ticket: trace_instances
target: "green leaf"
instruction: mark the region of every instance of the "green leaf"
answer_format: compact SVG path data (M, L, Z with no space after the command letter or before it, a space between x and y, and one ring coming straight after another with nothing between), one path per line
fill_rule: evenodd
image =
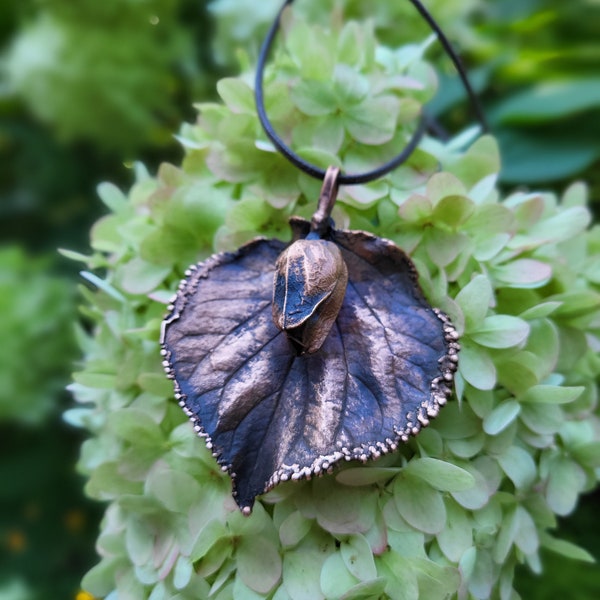
M518 489L525 489L531 486L535 480L537 475L536 464L530 453L518 446L510 446L498 457L498 461L502 469Z
M499 564L505 563L517 535L519 525L519 521L517 517L517 506L510 506L506 508L503 516L500 530L496 538L492 556L495 562Z
M461 506L467 509L474 510L480 509L487 504L491 493L489 489L487 480L481 472L474 466L470 463L465 462L461 464L462 468L470 473L475 478L475 486L468 490L460 492L452 492L451 495Z
M192 477L186 473L170 469L167 465L161 464L157 464L151 471L146 479L145 486L146 492L153 495L169 510L186 514L202 494L202 490L200 484Z
M585 206L588 204L589 198L589 188L583 181L576 181L568 186L568 188L564 191L561 203L563 207Z
M500 169L500 153L496 139L489 135L485 135L478 138L464 155L450 165L448 170L453 174L468 188L472 187L484 177L491 174L497 174Z
M468 404L461 404L453 402L448 404L436 419L434 426L436 431L440 433L445 440L461 440L478 434L481 430L481 425L479 419Z
M173 394L173 387L171 382L167 380L165 382L165 378L162 374L154 373L142 373L137 377L137 382L141 389L157 396L161 396L171 398Z
M571 559L589 563L594 563L596 562L593 556L584 549L568 541L554 538L545 532L542 532L540 536L541 545L551 551Z
M449 566L443 566L429 559L415 559L414 566L417 572L419 591L419 597L434 600L446 600L450 594L454 594L458 590L460 583L460 577L457 569Z
M119 472L119 465L114 462L105 462L95 468L90 477L85 487L86 494L93 498L101 500L112 499L123 495L132 494L140 494L143 486L139 481L130 481Z
M370 485L374 483L382 483L388 481L400 471L400 468L394 468L372 467L368 468L362 467L343 469L336 476L336 480L343 485L354 486L359 486Z
M600 441L595 442L591 442L575 445L571 450L572 456L581 464L594 468L600 467Z
M377 577L377 572L373 558L371 548L367 540L363 535L356 534L351 536L345 541L341 543L340 550L342 558L346 567L350 573L360 581L368 581Z
M102 182L97 187L97 191L98 195L104 204L114 213L119 213L126 210L130 205L128 199L118 187L109 182Z
M432 216L433 221L453 229L457 229L461 225L468 220L475 210L475 206L473 202L465 196L457 195L446 196L439 201L435 206Z
M464 229L468 231L472 236L478 239L484 239L498 234L509 235L515 230L515 215L508 207L502 204L490 203L477 206L473 214L464 226Z
M321 571L326 560L335 551L333 541L325 532L306 537L297 548L285 553L283 560L283 586L292 600L324 600L324 596L321 590L320 583Z
M153 551L155 532L151 526L143 520L134 517L129 520L125 534L125 543L130 559L134 565L139 566L146 564L151 558Z
M312 496L316 513L317 521L321 527L332 533L344 534L363 533L367 532L373 525L375 508L377 500L377 494L375 489L344 486L336 482L334 478L320 478L314 480L312 484L313 490Z
M555 314L562 317L571 318L597 311L600 306L600 294L592 290L577 291L569 292L552 296L552 300L561 301L561 306L556 310Z
M76 383L86 387L100 389L114 389L116 385L116 375L112 374L96 373L88 371L83 371L81 372L77 372L73 374L73 378Z
M526 236L529 241L533 240L543 243L559 243L573 238L584 231L588 226L591 220L591 214L587 208L580 206L573 207L561 210L556 215L538 222L529 229Z
M301 81L291 89L291 101L305 114L311 116L319 116L328 115L336 110L338 103L338 99L328 81L304 80Z
M411 560L391 550L378 557L377 563L378 569L386 578L388 583L384 591L391 600L419 600L419 593L416 570Z
M364 185L348 186L340 195L340 201L362 208L373 205L377 201L388 195L389 191L389 186L384 181L378 181Z
M426 246L427 252L432 261L439 267L444 268L448 267L459 255L462 252L469 246L469 238L460 232L450 232L439 229L429 229L425 232Z
M307 519L298 511L294 511L282 522L279 531L279 536L281 543L284 548L296 546L308 533L311 528L311 522Z
M254 591L245 584L238 573L235 578L232 587L228 586L222 589L220 594L216 596L217 600L220 598L225 598L239 600L264 600L265 596ZM176 597L168 600L184 600ZM214 597L214 593L210 595Z
M566 386L542 385L535 385L528 390L518 399L522 403L560 404L566 404L575 401L583 392L585 388L581 386L568 387Z
M551 435L557 432L561 427L564 421L564 415L559 406L550 404L532 403L525 403L521 405L521 410L520 419L533 431L542 435Z
M119 272L119 276L121 287L127 292L133 294L146 294L157 288L171 271L172 267L170 266L155 265L137 257L132 259L121 268Z
M326 35L323 31L310 26L305 21L295 20L286 37L286 46L299 68L302 79L307 80L330 80L333 75L335 56L335 47L331 36Z
M381 96L376 98L370 98L363 103L346 109L342 114L344 124L349 133L359 142L369 145L379 145L390 141L394 136L399 109L398 100L392 96Z
M241 540L237 549L237 572L244 583L253 590L262 594L268 593L280 579L282 572L282 562L277 547L267 538L260 536L244 536Z
M443 199L447 197L465 197L467 192L464 184L453 174L446 172L441 172L433 175L427 183L427 195L434 207Z
M492 410L492 412L484 419L483 424L484 431L489 435L496 435L501 432L514 422L521 410L521 407L515 399L502 402Z
M538 534L536 526L530 514L521 506L517 506L516 513L517 525L515 539L515 545L526 555L530 555L537 551L539 544Z
M493 290L488 278L483 275L476 275L471 281L464 286L456 296L455 300L460 307L464 315L467 333L481 325L488 311L493 298Z
M158 424L146 413L139 409L127 408L116 411L108 418L107 425L116 436L134 445L144 445L160 449L165 440Z
M126 301L124 296L111 285L94 274L86 271L81 271L80 275L94 286L107 294L114 299L124 303Z
M68 259L71 260L88 264L94 257L94 255L87 255L67 249L62 248L58 248L58 253Z
M421 149L417 148L405 163L391 172L388 176L394 187L403 190L413 190L427 183L428 179L439 170L439 162L435 157Z
M364 32L360 27L358 23L354 21L350 21L345 24L340 33L338 38L337 55L338 62L353 65L359 65L362 55L364 40L363 41Z
M320 581L321 590L326 598L338 598L348 590L359 582L347 569L343 560L339 553L335 553L328 557L324 564L321 572Z
M468 490L475 485L475 481L472 475L466 471L450 463L438 459L427 457L422 458L413 458L403 470L406 475L418 477L436 489L443 491L455 492Z
M467 340L462 343L459 361L459 370L466 381L476 388L482 390L488 390L493 389L496 383L496 369L492 360L487 351L480 347L469 344Z
M482 548L477 548L476 553L473 570L468 582L468 587L469 591L475 598L483 600L490 597L493 585L495 580L494 566L489 552Z
M233 563L227 562L232 553L232 540L225 538L220 538L212 545L209 551L195 566L196 573L201 577L207 577L215 573L220 572L213 585L217 589L223 584L223 580L227 579L233 570Z
M115 575L126 567L126 557L116 557L104 558L84 575L81 585L87 591L99 597L106 597L114 588Z
M531 184L539 182L547 183L564 179L582 171L598 158L598 141L592 136L585 138L581 131L565 132L547 132L537 129L531 132L507 128L498 135L502 153L503 161L501 180L505 183Z
M410 223L420 223L428 219L432 213L432 205L429 199L425 196L418 194L413 194L399 207L399 214L402 218Z
M447 519L445 528L436 536L440 548L446 557L451 561L457 563L465 551L472 546L473 540L473 526L465 510L449 497L445 501L447 513Z
M523 258L503 265L494 266L491 270L492 276L497 280L500 285L516 288L535 288L540 287L549 281L552 275L552 267L546 263L536 260Z
M217 82L217 91L226 104L233 113L243 113L252 115L256 115L254 96L253 92L247 84L241 78L223 78Z
M190 552L190 559L194 562L198 561L206 555L214 544L219 540L228 537L229 533L225 525L220 521L213 519L208 522L199 532L196 540Z
M469 334L471 339L481 345L492 348L507 348L519 345L527 339L530 329L529 324L517 317L506 315L493 315L485 318L481 325Z
M355 585L340 597L340 600L371 600L374 598L379 598L384 591L387 583L386 578L380 577L371 580L367 582L363 582Z
M497 107L489 116L493 121L507 123L529 122L553 120L556 118L595 107L600 104L600 78L591 78L589 79L576 79L569 81L545 83L511 96Z
M471 458L477 455L482 449L485 444L486 438L483 432L469 438L454 440L446 440L446 446L455 457L462 458Z
M562 304L561 302L553 301L543 302L528 309L524 311L519 315L521 319L530 320L538 319L547 317L554 313Z
M546 499L549 506L556 514L563 516L570 514L575 508L579 494L585 486L586 478L584 473L579 465L565 457L559 457L552 463L549 475L546 490Z
M343 64L339 64L335 66L333 83L334 85L334 94L342 108L358 104L364 100L369 92L370 86L369 80L366 77L347 65Z
M474 185L468 192L468 196L475 204L482 205L494 194L496 193L496 186L498 178L498 173L493 173L484 177ZM495 205L487 205L491 207Z
M498 364L498 381L508 390L513 394L517 395L521 393L537 383L539 379L537 372L540 361L536 355L531 352L520 351L505 357Z
M176 589L181 590L188 586L193 574L193 566L188 557L183 556L179 556L173 572L173 584Z
M398 512L406 521L416 529L425 533L436 534L442 530L446 522L446 510L440 493L418 477L404 475L396 478L393 489L394 499Z

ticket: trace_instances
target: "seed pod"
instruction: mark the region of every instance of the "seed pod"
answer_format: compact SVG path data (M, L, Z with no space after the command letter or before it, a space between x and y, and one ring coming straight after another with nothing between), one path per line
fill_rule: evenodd
M285 332L298 355L315 353L320 348L336 320L344 298L348 278L347 269L339 247L331 242L320 239L301 239L296 241L283 251L277 260L274 280L273 309L273 318L277 327Z

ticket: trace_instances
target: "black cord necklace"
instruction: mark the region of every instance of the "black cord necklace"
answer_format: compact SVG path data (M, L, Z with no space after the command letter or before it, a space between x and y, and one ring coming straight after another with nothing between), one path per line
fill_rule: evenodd
M304 160L287 145L276 132L266 113L263 87L264 69L280 24L282 15L285 9L292 4L294 0L285 0L270 28L261 47L259 54L255 79L255 99L258 116L265 133L280 153L284 156L295 166L302 171L313 177L321 180L325 179L326 171ZM419 144L427 129L429 119L424 110L416 129L406 147L396 156L378 168L363 173L351 174L340 173L337 180L339 185L354 185L367 183L376 180L395 169L407 160ZM445 51L455 66L469 97L483 130L487 131L488 127L481 105L471 85L461 61L448 39L435 20L419 0L409 0L415 7L437 36Z
M286 0L263 43L256 75L256 101L259 119L275 147L300 170L324 181L316 210L311 221L292 217L292 243L259 238L231 253L217 254L189 268L163 323L161 339L164 366L175 387L175 397L224 471L231 475L234 498L245 515L250 513L256 497L283 481L303 479L330 472L339 461L375 459L394 450L431 421L450 396L459 353L458 334L447 316L429 305L419 286L416 269L408 256L392 242L362 231L336 230L330 217L339 185L365 183L381 177L405 161L425 134L427 118L423 115L409 143L399 155L375 170L357 174L340 174L339 168L318 169L295 154L275 132L265 113L262 83L265 63L284 10L293 0ZM483 115L461 64L443 33L419 1L411 0L434 30L456 66L485 129Z

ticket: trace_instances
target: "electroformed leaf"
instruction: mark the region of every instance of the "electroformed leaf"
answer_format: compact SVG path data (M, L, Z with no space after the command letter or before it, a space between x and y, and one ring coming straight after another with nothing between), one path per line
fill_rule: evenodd
M287 245L277 240L256 239L233 253L218 254L190 268L163 324L162 342L165 369L175 382L176 398L233 482L233 494L242 511L249 513L256 497L284 480L306 478L328 471L337 461L356 459L364 461L396 449L398 443L415 434L436 415L450 393L458 353L457 334L446 316L429 306L418 285L416 272L409 258L395 244L364 232L331 230L324 238L339 246L349 274L346 293L336 321L318 352L298 356L284 332L275 325L272 315L273 288L276 260ZM305 220L292 219L295 238L305 237L311 225Z

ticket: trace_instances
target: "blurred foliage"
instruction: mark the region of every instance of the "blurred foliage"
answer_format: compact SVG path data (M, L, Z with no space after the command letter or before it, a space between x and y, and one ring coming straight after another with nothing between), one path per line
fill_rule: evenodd
M60 414L69 400L64 388L77 353L74 326L75 298L73 287L66 278L53 273L51 257L38 258L15 246L0 248L0 339L0 457L0 477L3 482L0 491L0 598L8 600L31 600L44 597L72 597L76 590L77 574L89 567L93 559L93 540L99 508L81 497L81 482L72 475L79 437L64 427Z
M600 5L596 0L579 0L567 3L557 0L500 0L487 3L480 17L480 44L471 50L477 64L496 64L488 76L490 125L498 133L504 164L502 177L506 182L522 184L559 181L576 176L583 176L592 185L592 198L600 199L600 179L597 168L600 158Z
M86 357L70 388L79 404L64 415L68 421L91 431L79 462L89 496L109 502L97 544L102 560L84 579L86 589L100 597L198 598L435 598L460 597L517 599L512 576L520 563L540 573L542 550L587 562L594 560L586 550L554 536L558 517L572 514L581 495L597 486L600 445L597 405L600 287L597 259L600 229L591 229L585 185L572 184L561 197L545 192L501 194L497 187L499 156L495 140L469 131L445 144L429 137L405 165L376 182L342 189L333 215L339 227L365 229L393 240L413 255L426 296L451 316L462 338L456 396L431 426L392 455L366 467L351 465L332 476L278 486L258 502L251 517L242 518L230 495L230 484L179 409L160 365L157 339L164 310L188 264L217 250L230 250L257 235L287 237L289 214L311 215L321 184L293 168L267 142L255 115L250 72L218 82L222 103L201 103L197 124L184 126L178 138L187 151L181 168L164 163L154 178L139 164L137 182L126 196L112 184L102 184L98 193L110 212L91 229L92 255L68 254L87 265L84 312L96 327L81 343ZM369 26L334 23L331 32L292 17L264 80L267 109L277 129L304 157L322 166L343 163L352 172L378 164L405 144L420 108L435 92L436 74L421 57L428 44L392 49L378 45Z
M0 324L0 420L17 419L24 423L42 423L50 413L57 411L55 396L64 389L65 380L69 372L69 364L76 356L73 317L75 304L73 292L65 281L46 273L50 261L28 256L18 247L0 249L0 312L4 317Z
M81 479L72 475L81 439L72 428L67 428L56 413L44 421L43 427L34 428L18 423L4 421L0 423L0 476L4 484L0 487L0 599L9 600L74 599L79 587L81 574L93 564L95 556L94 543L101 506L81 497ZM13 400L18 406L18 398Z
M178 17L184 2L177 0L114 0L109 2L48 0L39 3L39 9L27 19L7 53L4 66L8 84L8 92L18 95L41 121L50 124L58 137L67 140L90 140L107 150L118 150L121 155L131 155L145 147L169 144L172 131L181 118L180 95L189 102L191 95L202 94L202 81L193 47L193 28L185 26Z
M361 0L332 0L325 2L318 0L295 0L294 10L312 23L329 24L332 13L338 22L372 20L382 43L393 46L426 38L432 31L408 1L392 2L365 2ZM213 0L209 5L209 9L216 19L216 31L213 47L216 60L221 64L228 65L237 62L237 53L242 49L256 59L260 44L277 11L282 6L282 0L265 0L258 6L251 0ZM463 44L475 34L469 23L476 8L481 4L481 0L431 0L425 4L451 38L460 39Z

